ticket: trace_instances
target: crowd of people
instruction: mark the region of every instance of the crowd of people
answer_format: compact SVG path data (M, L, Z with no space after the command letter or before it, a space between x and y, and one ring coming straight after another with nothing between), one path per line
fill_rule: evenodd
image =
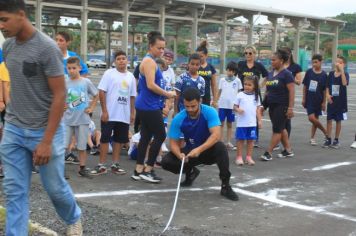
M33 27L26 14L24 1L0 2L0 26L8 40L4 42L0 68L0 102L2 139L0 149L2 165L1 170L7 207L6 235L26 235L28 231L29 205L28 195L32 170L37 166L43 184L59 215L68 225L67 235L82 235L81 211L65 178L65 163L78 164L78 176L89 178L107 173L107 154L112 153L111 173L122 175L128 173L120 164L121 149L129 147L129 156L137 162L130 178L136 181L142 180L149 183L158 183L162 180L153 169L158 166L177 175L183 160L185 179L181 184L182 188L191 186L200 173L198 166L217 164L221 181L221 195L236 202L239 198L230 185L229 150L236 150L235 165L256 165L253 153L254 147L259 147L258 142L264 111L268 110L272 125L272 134L268 148L260 158L263 162L272 160L272 152L282 144L283 148L278 157L294 157L294 152L289 138L291 134L291 120L294 116L295 86L303 85L302 104L306 109L311 126L310 145L318 145L315 135L318 128L325 137L322 147L339 148L341 124L347 117L347 87L349 83L349 75L345 70L347 61L341 55L336 59L335 69L328 74L321 69L322 56L316 53L312 58L312 67L305 74L303 80L300 66L294 62L290 48L281 48L272 54L270 72L260 63L256 61L256 48L248 45L244 50L245 60L227 63L225 76L219 79L215 67L208 62L208 51L206 40L189 57L186 70L178 76L170 66L174 60L174 53L166 48L166 41L159 32L153 31L147 34L148 50L142 61L132 73L127 70L128 58L124 51L117 51L114 55L114 67L105 71L97 87L91 82L88 68L78 55L68 50L71 39L67 32L58 32L54 41ZM92 169L87 167L87 150L94 155L99 154L99 163ZM96 129L91 115L100 101L100 129ZM325 110L327 114L326 129L318 118ZM335 133L332 137L332 121L336 122ZM169 149L165 144L168 129ZM226 122L226 137L222 136ZM235 136L232 128L236 122ZM356 138L351 147L356 148ZM74 153L75 148L78 152L78 158Z

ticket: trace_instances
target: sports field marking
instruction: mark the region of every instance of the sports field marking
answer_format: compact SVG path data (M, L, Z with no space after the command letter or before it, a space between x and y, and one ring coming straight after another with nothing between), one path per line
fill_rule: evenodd
M327 170L335 168L342 166L346 166L351 165L356 163L356 162L340 162L338 163L334 163L321 166L312 168L313 169L303 169L303 171L318 171Z
M349 221L356 222L356 218L354 217L332 212L326 210L322 207L316 207L304 205L279 199L274 195L263 193L257 193L249 191L239 188L233 187L234 191L238 193L243 195L273 203L278 205L296 209L311 212L316 214L329 216L335 218ZM175 192L177 189L163 189L159 190L127 190L104 192L75 194L75 197L80 198L100 197L111 196L122 196L136 194L159 193L166 193ZM221 187L210 187L206 188L196 188L182 189L181 192L207 191L212 190L220 190Z

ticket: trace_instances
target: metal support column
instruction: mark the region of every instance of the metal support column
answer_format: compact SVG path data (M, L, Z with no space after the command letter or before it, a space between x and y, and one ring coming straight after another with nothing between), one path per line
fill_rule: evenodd
M314 53L320 53L320 48L319 50L320 44L320 22L317 22L316 25L315 43L314 49Z
M252 15L250 15L246 18L248 18L248 22L249 26L248 31L248 38L247 43L248 45L252 45L253 43L253 39L254 25L254 21L253 23L254 16Z
M161 5L159 11L160 16L159 23L159 30L161 33L163 37L165 34L165 5Z
M107 68L110 68L111 66L111 33L113 21L110 19L105 22L107 27L106 33L106 37L105 54L105 59L107 66Z
M88 30L87 26L88 20L88 14L89 10L88 9L88 0L82 0L81 20L81 38L80 55L84 62L87 61L87 50L88 50L87 46Z
M223 22L221 30L221 43L220 60L220 73L223 73L225 70L226 60L225 62L226 57L226 53L227 39L226 41L227 33L227 15L228 14L224 13L222 18Z
M123 14L123 18L122 23L123 23L122 28L122 50L126 52L127 56L128 54L128 38L129 34L128 30L129 24L129 4L127 0L123 0L125 1L122 1Z
M193 53L196 49L197 47L197 43L198 27L198 11L195 7L193 10L192 8L192 16L193 18L192 27L191 50Z
M42 31L42 0L36 0L35 17L35 27L40 31Z
M295 32L294 41L293 54L293 58L296 63L298 63L299 55L300 38L301 30L301 22L299 21L294 21L293 24L296 30Z
M332 49L332 60L333 64L335 64L337 56L338 41L339 27L340 26L336 25L334 27L334 35Z
M275 52L277 49L277 41L278 27L277 18L271 18L270 20L273 26L272 33L272 43L271 48L272 52Z

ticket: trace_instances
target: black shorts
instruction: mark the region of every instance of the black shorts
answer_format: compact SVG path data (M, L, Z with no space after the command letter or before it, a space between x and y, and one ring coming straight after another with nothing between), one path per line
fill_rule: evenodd
M272 124L272 129L273 133L281 133L286 127L287 118L286 114L288 107L287 105L281 104L269 104L269 114Z
M109 143L112 137L113 142L120 143L128 143L129 141L128 133L129 131L129 124L121 122L114 121L110 121L108 122L101 122L101 133L102 133L100 141L102 143Z

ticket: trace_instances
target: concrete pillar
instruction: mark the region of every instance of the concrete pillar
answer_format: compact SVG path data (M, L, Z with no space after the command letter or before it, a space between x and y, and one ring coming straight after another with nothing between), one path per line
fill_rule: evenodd
M40 31L42 31L42 0L36 0L35 17L35 27Z
M332 60L333 64L335 64L338 52L337 50L338 46L338 41L339 27L340 26L336 25L334 27L334 34L335 34L333 39L332 52Z
M173 47L174 57L174 61L176 61L177 57L177 47L178 35L176 35L175 37L174 35L173 43Z
M129 12L128 14L129 9L129 5L128 0L123 0L125 1L122 1L123 14L123 18L122 23L123 23L122 28L122 50L126 52L127 56L128 54L128 38L129 34L128 30L129 24Z
M248 33L247 31L248 35L247 44L250 45L254 44L253 43L253 36L254 28L254 24L253 19L254 21L254 16L252 15L248 15L250 16L247 16L249 24Z
M106 33L106 38L105 59L107 66L107 68L110 68L111 66L111 33L113 21L111 19L106 21L107 28Z
M87 25L88 21L88 11L89 13L88 6L88 0L82 0L81 20L81 38L80 55L84 62L87 61L87 53L88 49L87 47L88 29Z
M194 8L193 10L192 8L192 15L193 19L192 26L192 31L191 46L191 50L193 53L196 49L197 47L197 43L198 27L198 10Z
M220 60L220 73L222 73L225 71L226 61L226 51L227 39L226 41L227 33L227 15L228 14L224 13L222 18L223 24L221 30L221 43Z
M273 29L272 30L272 39L271 48L272 52L275 52L277 49L277 39L278 29L277 18L270 18L269 20L271 21Z
M298 63L299 53L300 42L301 28L301 22L299 21L294 21L293 24L296 30L295 32L294 41L293 54L293 58L296 63Z
M165 5L161 5L159 11L160 16L159 23L159 30L161 33L163 37L165 34Z
M320 44L320 30L321 32L320 27L321 23L319 22L318 22L316 24L316 33L315 38L314 53L317 54L315 53L320 53L320 48L319 50Z

